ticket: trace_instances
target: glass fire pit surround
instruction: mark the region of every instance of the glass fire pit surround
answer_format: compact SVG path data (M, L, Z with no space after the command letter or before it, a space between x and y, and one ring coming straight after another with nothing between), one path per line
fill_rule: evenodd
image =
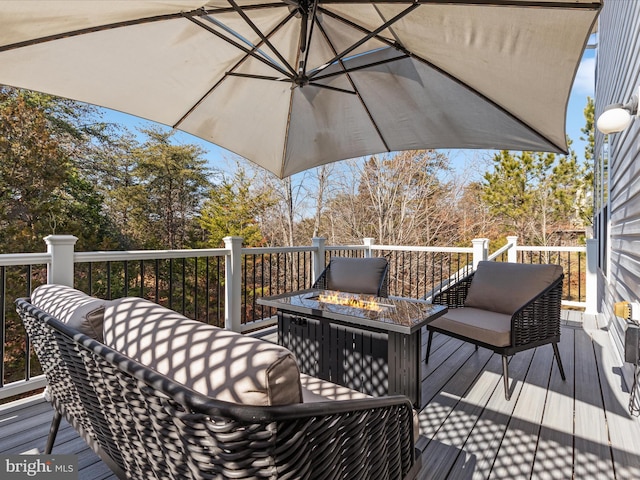
M259 304L302 314L315 316L340 321L345 323L407 334L413 333L424 325L426 319L430 320L439 316L446 311L446 307L430 304L420 300L394 297L379 297L343 292L313 289L305 290L258 299Z

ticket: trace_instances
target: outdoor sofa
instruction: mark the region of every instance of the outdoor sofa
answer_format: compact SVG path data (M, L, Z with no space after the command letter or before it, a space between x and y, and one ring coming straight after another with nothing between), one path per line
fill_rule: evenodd
M371 397L300 373L294 356L282 346L194 321L168 309L141 298L125 298L109 301L97 299L72 288L58 285L44 285L35 290L30 299L19 299L15 302L48 381L47 392L54 408L54 417L45 452L51 452L61 418L65 418L119 478L140 480L149 478L192 479L217 478L401 479L413 477L418 466L414 447L417 430L411 402L404 396Z

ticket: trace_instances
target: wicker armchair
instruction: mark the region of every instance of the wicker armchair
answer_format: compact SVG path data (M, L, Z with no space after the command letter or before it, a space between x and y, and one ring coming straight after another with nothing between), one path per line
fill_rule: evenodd
M48 381L55 414L46 450L50 454L62 416L70 423L119 478L137 480L151 478L186 479L221 478L243 479L247 478L368 479L374 478L401 479L414 474L419 464L415 459L413 432L412 406L407 398L400 396L261 407L224 402L202 395L142 365L63 323L34 306L26 299L17 299L16 305Z
M448 305L448 313L428 325L429 334L425 361L429 359L433 333L438 332L460 339L491 350L502 355L505 398L510 400L508 357L520 351L551 343L561 377L566 380L557 345L560 339L560 315L563 279L562 267L555 265L538 265L491 262L480 262L476 271L434 297L433 304Z
M369 294L381 297L388 297L388 262L384 257L368 258L357 258L333 257L328 265L314 283L313 288L363 294Z

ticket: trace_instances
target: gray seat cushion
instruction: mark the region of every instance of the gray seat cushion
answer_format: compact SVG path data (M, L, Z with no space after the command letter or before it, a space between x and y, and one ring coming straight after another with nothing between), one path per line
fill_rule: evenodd
M510 334L511 330L511 315L484 310L471 307L459 308L449 309L446 314L432 321L429 325L474 340L499 347L509 346L511 342Z
M482 261L478 265L470 286L465 302L465 307L471 307L505 314L512 315L531 300L541 293L563 274L562 266L549 264L529 264Z
M38 287L31 293L31 303L35 306L46 312L58 320L96 340L103 342L103 322L105 307L110 301L95 298L69 286L53 284L46 284Z
M302 389L302 397L304 403L309 403L320 402L330 400L347 400L372 398L364 393L324 380L301 373L300 378Z
M347 292L377 295L386 271L387 265L387 260L381 257L375 258L352 258L336 257L331 259L327 273L326 281L328 289Z
M300 378L302 389L302 395L304 403L324 402L329 400L334 401L373 398L368 395L334 383L301 373ZM413 431L414 439L416 442L419 435L419 413L413 409Z
M265 341L191 320L176 312L146 300L138 298L122 298L111 302L105 313L104 333L105 344L146 366L196 391L213 398L234 403L265 406L301 403L302 397L298 366L293 354L285 348Z

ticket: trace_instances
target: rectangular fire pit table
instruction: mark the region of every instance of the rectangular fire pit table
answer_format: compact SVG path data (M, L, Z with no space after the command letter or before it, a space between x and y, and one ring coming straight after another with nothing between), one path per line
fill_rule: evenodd
M257 299L259 304L276 308L278 319L278 342L292 351L297 357L301 370L305 373L375 396L391 394L402 394L408 396L416 408L421 408L422 327L447 311L446 306L432 305L415 299L374 297L347 293L311 289ZM336 304L336 300L347 304Z

